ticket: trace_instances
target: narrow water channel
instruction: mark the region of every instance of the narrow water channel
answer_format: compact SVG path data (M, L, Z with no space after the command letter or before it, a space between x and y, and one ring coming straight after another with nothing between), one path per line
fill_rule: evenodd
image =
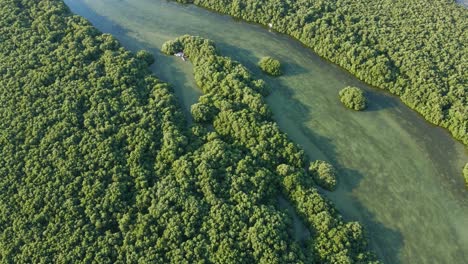
M335 192L327 194L341 212L346 220L358 220L363 224L370 238L371 247L385 263L465 263L468 258L468 192L464 186L461 168L468 159L465 146L451 138L447 131L429 124L416 113L408 108L396 98L362 83L341 69L319 58L308 49L286 36L271 32L262 27L245 23L189 5L182 5L162 0L64 0L73 12L87 18L101 31L113 34L127 48L132 50L147 49L155 54L156 62L152 69L157 76L173 85L175 92L186 110L201 95L194 82L191 64L175 58L164 56L158 51L163 42L184 34L198 35L215 41L222 54L232 57L247 66L257 77L265 79L273 92L267 100L281 129L304 148L311 158L329 160L339 168L339 187ZM364 88L370 100L370 108L363 112L349 111L342 106L337 97L338 91L348 84ZM263 75L256 67L257 60L264 55L274 56L283 62L285 75L279 78L271 78Z

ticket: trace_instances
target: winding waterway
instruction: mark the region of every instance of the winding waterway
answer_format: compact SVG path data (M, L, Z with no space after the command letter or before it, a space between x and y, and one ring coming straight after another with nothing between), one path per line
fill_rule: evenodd
M385 263L465 263L468 258L468 193L464 186L461 168L468 159L465 146L451 138L447 131L429 124L421 117L394 97L364 84L336 66L324 61L294 40L256 25L245 23L189 5L182 5L162 0L65 0L72 11L86 18L102 31L113 34L127 48L132 50L147 49L155 54L156 62L152 69L159 78L172 84L185 110L201 95L194 82L191 65L177 58L164 56L159 51L162 43L183 34L193 34L214 40L223 55L230 56L246 65L257 77L265 79L273 91L267 100L281 129L304 148L311 159L327 159L339 167L339 187L335 192L326 194L335 204L346 220L358 220L364 225L370 238L371 247ZM362 112L356 112L345 109L337 98L338 91L348 84L364 88L370 100L369 110ZM276 79L265 76L255 66L259 58L266 55L274 56L283 62L285 75Z

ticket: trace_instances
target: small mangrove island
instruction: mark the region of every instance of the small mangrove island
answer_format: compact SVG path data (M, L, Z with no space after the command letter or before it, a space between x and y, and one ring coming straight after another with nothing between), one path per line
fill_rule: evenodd
M278 76L282 75L281 67L281 63L278 60L268 56L266 56L261 59L258 64L262 71L272 76Z
M367 101L364 95L364 93L360 88L348 86L343 89L339 92L340 101L347 107L354 110L359 111L360 111L364 110L367 106Z

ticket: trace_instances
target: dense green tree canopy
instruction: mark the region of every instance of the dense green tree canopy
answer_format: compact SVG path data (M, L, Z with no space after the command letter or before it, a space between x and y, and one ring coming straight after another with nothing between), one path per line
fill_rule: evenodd
M262 58L261 59L258 64L261 69L266 73L273 76L278 76L282 74L281 67L281 65L279 61L273 58L267 56Z
M155 61L154 56L152 54L147 51L143 50L140 51L136 53L136 55L137 58L144 61L148 64L148 66L152 65Z
M343 88L339 93L340 100L345 106L349 108L357 111L361 111L365 109L367 106L367 101L363 91L360 88L347 86L349 87L347 87Z
M237 62L218 54L212 41L187 35L167 42L163 46L163 51L167 54L183 51L190 59L194 66L195 80L204 93L196 107L201 103L210 111L192 111L201 126L205 127L204 131L215 130L208 133L208 138L214 137L232 148L238 149L249 163L249 168L256 172L249 185L254 188L250 190L244 185L237 185L228 192L234 195L235 201L242 204L246 202L254 204L260 201L272 201L272 197L285 196L307 224L313 235L304 243L302 255L306 258L296 258L303 262L339 263L373 262L374 258L366 249L366 243L361 226L357 223L344 223L331 204L319 194L306 170L306 158L304 152L288 139L279 129L272 119L271 114L260 93L264 90L262 82L253 79L248 70ZM317 162L317 166L312 166L311 171L319 182L331 190L335 187L334 172L331 165ZM268 254L263 259L267 263L286 260ZM245 175L233 175L224 179L232 182ZM199 118L204 112L208 113L208 118ZM269 248L264 245L257 244L265 250Z
M227 58L219 56L211 41L187 36L168 43L166 51L184 50L194 64L195 79L204 93L192 110L196 123L188 128L169 86L152 76L147 67L154 61L148 52L129 53L109 34L102 34L81 17L73 16L60 0L0 0L0 101L0 212L0 262L11 263L266 263L337 263L374 262L374 256L367 251L366 240L359 224L344 222L331 203L323 197L306 176L304 152L281 132L271 118L271 114L262 97L267 91L264 82L253 79L245 67ZM313 234L308 240L298 241L293 237L291 216L277 203L280 197L287 198L307 224Z
M468 79L467 74L468 64L466 43L468 43L468 10L452 1L442 0L385 0L381 1L365 0L325 0L321 1L305 0L189 0L183 0L200 6L252 22L267 25L271 23L275 30L288 34L297 39L323 57L341 66L362 80L374 86L385 89L399 96L403 102L423 115L427 120L450 130L453 136L468 146Z
M466 163L464 167L463 171L465 182L468 188L468 163Z
M308 169L313 179L318 185L327 190L332 191L336 188L337 181L336 178L336 172L333 166L329 163L325 161L320 160L316 160L318 161L311 162Z

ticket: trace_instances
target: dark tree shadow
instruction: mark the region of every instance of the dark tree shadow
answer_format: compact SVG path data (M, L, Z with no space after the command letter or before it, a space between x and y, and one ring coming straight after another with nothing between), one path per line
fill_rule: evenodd
M258 62L262 58L255 55L249 50L226 43L221 42L216 44L217 48L223 56L228 56L238 61L242 64L258 77L261 78L272 78L276 79L276 77L272 77L262 72L258 66ZM276 58L280 60L283 74L281 76L293 76L302 74L307 73L307 70L303 67L295 63L291 62L287 60L283 60L280 58Z
M307 152L307 148L318 148L321 154L317 155L309 154L309 160L323 159L329 161L337 168L339 176L339 187L342 197L337 199L348 199L364 177L371 177L371 175L364 176L358 171L341 166L336 158L338 154L334 145L330 139L317 134L307 127L306 123L313 114L310 108L299 101L295 99L295 91L282 83L281 78L277 78L266 76L258 68L256 64L257 59L250 51L227 44L217 46L223 55L229 56L238 61L248 68L253 74L255 78L263 78L269 87L274 87L275 93L279 93L281 97L285 97L294 106L293 111L300 114L294 117L295 124L300 132L295 134L295 136L287 135L295 142L310 142L310 147L309 144L300 146ZM403 237L399 231L390 228L377 221L375 215L356 199L352 199L350 203L354 210L359 212L359 216L355 217L346 214L345 208L338 208L345 221L357 221L363 224L368 238L370 242L370 247L378 256L382 260L386 263L401 263L399 257L403 244ZM396 106L391 100L383 100L385 96L381 91L376 91L368 90L367 93L370 101L376 100L384 103L378 104L370 104L367 111L375 111ZM319 189L324 196L331 198L330 193L320 188ZM274 115L274 118L280 126L283 131L284 125L279 122L278 117ZM360 81L356 80L351 82L359 85Z
M355 86L363 89L368 100L368 107L363 111L380 111L386 109L397 107L397 100L388 100L388 96L394 96L384 90L372 87L357 79L349 73L335 65L331 65L331 62L319 57L311 52L308 48L296 43L295 46L300 46L304 51L304 56L308 57L309 55L315 61L319 60L322 67L337 68L341 72L339 76L341 81L351 86ZM278 82L281 78L269 76L261 71L257 64L261 58L256 56L249 50L239 47L231 45L228 43L221 42L216 44L218 49L222 55L231 57L238 61L242 64L258 78L269 80L270 87L276 87ZM303 74L309 72L303 67L287 60L281 61L281 58L279 58L282 64L283 76L288 77Z
M390 108L396 108L397 104L394 100L389 100L387 99L388 95L386 95L380 91L376 91L372 89L373 90L367 90L365 93L366 99L367 97L368 107L363 111L379 111Z
M305 116L298 125L301 132L309 141L319 149L321 154L317 155L308 155L309 160L314 160L319 159L326 160L333 164L338 172L338 190L339 194L333 194L318 187L322 194L332 200L340 199L350 199L344 203L340 206L336 206L345 221L359 221L363 226L370 243L370 249L378 255L379 259L386 263L401 263L399 256L404 243L402 234L398 231L385 226L376 219L375 215L356 199L351 199L353 191L357 188L364 177L370 177L373 175L364 175L356 170L342 166L336 158L338 154L334 145L330 139L317 134L304 125L308 118ZM359 216L355 217L347 214L343 204L351 206L354 210L359 212ZM302 113L306 111L311 114L307 107L296 100L294 102ZM288 91L284 92L293 95L293 91L285 87ZM307 146L302 146L307 151Z
M370 242L371 249L386 263L401 263L399 256L401 250L403 246L403 237L399 231L392 229L377 221L375 215L371 212L361 203L356 199L350 199L347 203L360 213L358 219L346 214L345 208L338 208L345 221L357 221L363 224L368 238ZM296 105L296 109L299 109L304 118L298 124L301 133L319 149L321 154L316 156L311 154L308 160L324 159L332 163L336 168L338 172L338 189L340 198L333 199L346 199L352 196L353 191L357 188L364 177L372 177L372 175L364 175L358 171L342 166L337 159L338 154L334 145L331 139L317 134L307 127L306 123L312 113L310 112L309 108L297 100L293 100ZM294 98L294 91L285 87L283 87L290 96L291 99ZM326 197L330 197L330 193L322 189L321 191ZM304 145L303 148L308 152Z
M363 89L367 99L368 107L363 111L379 111L392 108L397 108L399 100L396 96L391 94L387 91L382 89L370 86L362 81L359 80L354 76L350 73L336 65L332 64L324 59L320 58L324 63L328 63L329 67L332 67L340 71L340 79L349 86L354 86ZM394 100L388 100L390 96Z

